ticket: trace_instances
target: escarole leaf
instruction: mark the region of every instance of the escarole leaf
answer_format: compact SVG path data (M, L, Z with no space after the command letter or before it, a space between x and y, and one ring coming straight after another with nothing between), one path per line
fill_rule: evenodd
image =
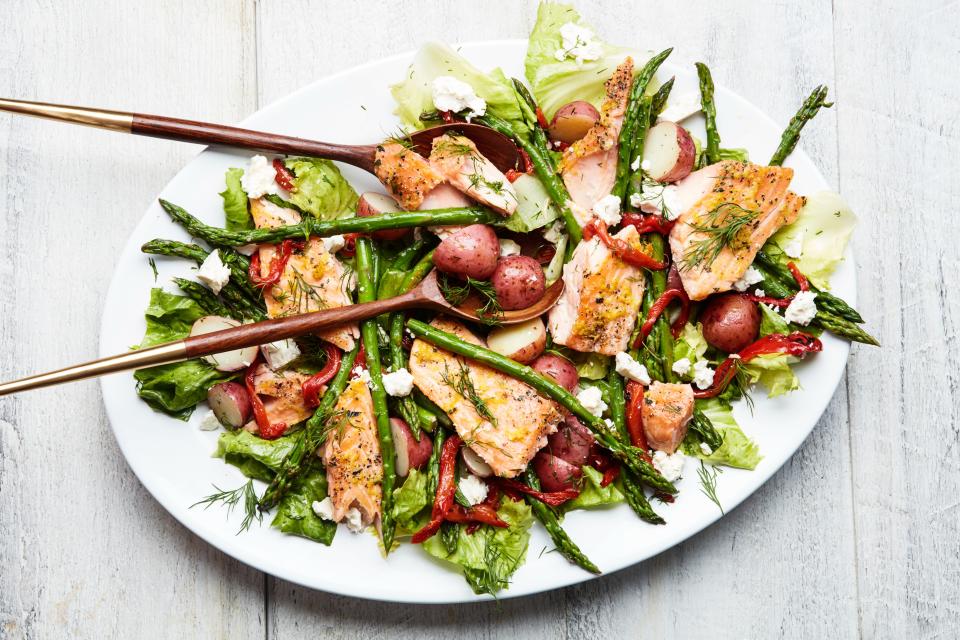
M246 476L262 481L269 482L280 467L284 459L295 446L297 435L293 434L280 437L273 440L265 440L245 430L241 429L236 431L226 432L220 436L214 456L220 458L241 470Z
M250 229L254 227L252 217L249 211L249 202L247 194L242 188L241 181L244 171L239 168L229 168L225 175L226 189L218 195L222 197L226 223L225 228L229 231Z
M285 160L285 166L293 172L296 190L289 194L289 200L300 209L307 212L320 219L328 220L351 216L356 211L358 196L356 192L347 181L333 162L323 159L298 157Z
M575 498L562 506L564 511L615 504L623 501L624 497L617 487L612 483L605 487L600 487L603 479L603 474L590 466L581 467L584 478L580 494Z
M476 67L461 55L445 44L430 42L422 46L415 56L404 79L391 87L391 93L397 104L396 112L405 128L420 129L425 125L419 120L422 113L434 110L432 86L435 78L442 76L453 77L471 86L475 93L486 102L486 113L492 114L511 123L519 131L526 131L527 127L519 107L513 85L499 68L485 72Z
M600 40L590 25L586 23L571 5L543 1L539 6L536 23L530 35L525 63L525 74L532 91L548 120L564 104L577 100L585 100L599 108L605 97L604 84L627 56L633 56L635 70L639 70L652 53L611 45ZM558 51L563 56L564 44L561 30L568 22L589 29L595 34L593 40L598 44L601 55L595 60L578 61L570 57L558 58ZM652 91L659 83L651 81L650 86Z
M397 536L410 535L421 528L429 519L429 512L427 508L432 503L427 491L428 475L416 469L410 469L409 473L403 484L394 491L393 513L397 526Z
M762 458L759 452L759 448L742 430L734 419L730 405L717 399L697 400L697 408L707 416L723 437L723 443L718 449L707 454L701 449L699 440L688 435L682 444L681 449L685 455L697 457L709 463L751 470L757 466Z

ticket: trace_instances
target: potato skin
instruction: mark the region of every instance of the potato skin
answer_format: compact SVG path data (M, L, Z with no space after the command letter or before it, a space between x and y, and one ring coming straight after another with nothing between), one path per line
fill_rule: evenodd
M357 210L357 217L370 217L379 215L384 212L375 204L378 199L391 198L385 194L375 194L365 193L358 199ZM372 232L370 235L375 239L387 241L397 240L404 237L409 233L410 229L389 229ZM401 210L398 204L391 211L397 211Z
M580 468L562 459L542 451L536 455L533 461L534 470L541 481L542 490L549 492L558 491L576 487L583 473Z
M548 128L548 134L551 140L571 144L584 136L587 132L599 119L600 115L597 109L587 101L574 101L560 107L554 115Z
M505 257L499 260L491 278L491 282L496 292L497 298L503 310L515 310L524 309L533 305L543 297L546 289L545 276L542 268L536 260L528 256L515 255Z
M250 418L252 413L252 405L248 391L241 383L229 381L213 385L208 391L208 403L221 424L234 428L242 427Z
M728 293L713 296L707 301L700 315L704 337L710 345L726 353L736 353L756 340L760 325L760 311L756 303L748 299L745 295L737 293Z
M676 124L677 144L679 148L679 154L676 163L671 171L665 176L661 178L661 182L672 183L677 182L684 178L692 172L696 156L696 148L692 137L686 129Z
M522 323L495 328L488 333L487 340L488 348L507 357L523 364L528 364L542 354L546 345L546 330L542 320L538 317Z
M468 277L480 280L486 280L492 276L497 266L500 249L496 234L491 226L480 224L473 224L465 227L453 233L443 240L434 252L434 264L442 272L464 278Z
M548 353L540 356L530 365L534 370L541 374L552 378L569 392L573 392L577 385L579 380L579 376L575 366L568 360L560 356Z
M595 442L593 435L575 416L569 415L555 433L549 436L547 447L543 450L578 467L586 463L590 455L591 449Z

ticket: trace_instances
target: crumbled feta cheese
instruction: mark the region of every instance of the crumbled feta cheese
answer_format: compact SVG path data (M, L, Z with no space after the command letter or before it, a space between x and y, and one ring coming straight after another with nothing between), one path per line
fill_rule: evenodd
M602 198L594 204L592 210L594 215L604 222L609 226L613 226L619 223L621 219L621 215L620 211L621 201L618 196L610 194Z
M459 489L470 506L478 504L484 501L488 494L488 487L486 483L477 476L471 474L460 479L458 485Z
M744 292L751 286L763 281L763 276L758 270L751 265L747 269L743 276L733 283L733 288L739 292Z
M268 365L271 369L276 370L288 364L300 356L300 351L295 342L291 339L287 339L261 345L260 348Z
M320 518L324 520L333 521L333 517L334 507L331 499L329 496L320 501L313 501L311 505L313 512Z
M388 395L395 397L402 397L407 396L411 393L413 386L413 375L405 368L401 368L396 371L382 375L384 389Z
M244 256L251 256L258 248L258 244L248 244L236 247L233 249Z
M555 51L554 57L561 62L569 58L575 59L578 64L600 58L603 54L603 49L601 43L595 40L595 35L591 29L569 22L560 27L560 33L562 40L562 48Z
M636 171L640 169L641 165L641 159L638 155L638 157L634 159L632 163L630 165L630 169L635 172Z
M500 247L500 256L503 257L514 255L519 255L521 252L521 248L519 244L510 239L500 239L498 240Z
M651 164L649 160L643 160L640 165L640 168L644 171L649 171L651 167Z
M215 414L212 410L208 410L199 424L199 429L205 431L213 431L218 429L221 425Z
M658 213L669 220L675 220L683 211L683 204L678 195L678 188L673 185L654 184L645 187L642 193L634 193L630 195L630 204L633 208Z
M543 235L545 240L553 244L558 244L565 232L565 228L561 221L555 221L544 231Z
M215 293L219 293L229 280L231 275L231 271L222 261L220 257L219 250L213 250L207 257L201 265L197 275L197 279L208 286Z
M704 455L708 456L712 455L713 451L709 445L705 442L701 442L699 446L701 451Z
M434 105L437 110L457 113L468 110L467 118L468 122L471 117L484 115L486 111L486 102L476 94L474 90L469 84L450 76L438 76L432 82L432 96Z
M759 288L755 289L754 295L755 295L759 297L765 297L765 292L762 288Z
M616 431L616 427L614 422L609 418L605 418L604 423L607 429L612 432Z
M607 408L607 404L603 401L600 389L596 387L588 387L577 394L577 399L584 407L588 411L593 415L599 417Z
M241 186L250 198L259 198L267 194L279 194L280 188L276 181L276 171L267 158L261 155L255 155L250 160L246 170L241 178Z
M370 386L371 382L369 371L365 368L358 365L352 370L350 380L352 381L359 380Z
M618 374L628 379L639 383L643 385L648 385L652 382L645 365L638 362L626 352L620 352L615 355L615 369Z
M784 316L787 321L805 326L810 323L817 313L817 309L814 301L816 297L815 293L811 291L799 291L795 296L785 311Z
M680 376L684 376L689 374L692 366L691 362L688 358L684 357L675 361L672 366L672 371Z
M353 533L361 533L366 529L366 525L363 524L363 520L362 513L356 507L352 507L345 513L345 522L349 531Z
M693 384L700 389L707 389L712 385L715 371L714 368L710 367L708 360L698 360L693 367Z
M666 106L659 115L659 119L676 123L678 123L692 116L701 111L702 107L699 93L691 92L675 96L672 94Z
M663 476L668 482L673 482L679 479L682 475L685 460L685 456L678 451L673 454L668 454L662 451L656 451L651 458L654 466Z
M799 259L801 257L803 249L803 237L804 235L802 229L781 246L784 253L791 258Z
M345 239L343 235L334 235L322 239L323 244L328 253L334 254L341 250L345 245Z

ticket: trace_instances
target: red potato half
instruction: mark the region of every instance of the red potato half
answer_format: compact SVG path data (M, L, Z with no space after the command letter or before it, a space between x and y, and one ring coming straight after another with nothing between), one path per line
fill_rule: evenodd
M710 297L705 304L699 317L703 335L708 344L726 353L736 353L756 340L761 322L761 315L757 304L740 293L728 293Z
M552 354L546 354L540 356L534 361L530 365L534 370L541 374L552 378L568 391L572 393L578 384L579 378L576 367L568 360L560 356Z
M203 359L220 371L227 372L237 371L248 367L257 357L259 347L254 346L227 352L205 356ZM219 316L205 316L198 319L191 327L190 336L207 334L240 326L239 321Z
M570 415L555 433L549 436L546 452L579 467L586 463L590 455L591 449L595 441L592 433L574 416Z
M252 412L252 404L247 390L243 385L236 382L223 382L212 386L208 391L207 400L213 413L221 424L233 428L239 428L250 420Z
M548 492L559 491L577 486L583 472L579 467L548 453L542 451L536 455L533 461L534 469L541 483L542 489Z
M504 310L518 310L527 308L538 302L544 295L546 288L546 282L543 270L538 261L531 257L520 255L512 255L500 259L491 278L491 282L496 293L498 301Z
M421 436L419 443L415 438L410 428L406 422L398 418L391 418L390 422L396 453L396 460L395 469L398 476L406 477L411 469L420 469L427 463L433 450L430 438Z
M357 203L357 217L370 217L386 213L393 213L403 211L397 202L389 195L373 192L368 192L361 195ZM386 241L397 240L406 236L410 229L392 229L376 231L370 234L373 238Z
M480 224L474 224L462 228L444 238L434 253L434 264L440 271L463 278L469 277L479 280L487 280L493 275L499 258L500 246L495 232L491 226Z
M489 477L494 474L492 469L478 454L469 447L464 447L461 451L464 462L467 468L475 475L481 478Z
M572 144L583 137L596 123L600 116L599 112L591 103L584 101L574 101L559 108L553 117L548 128L548 133L551 140Z
M521 323L505 326L491 330L487 338L487 345L491 350L526 365L541 355L546 345L546 331L543 321L538 317Z
M664 183L676 182L690 174L694 165L696 153L695 145L691 136L684 128L672 122L663 121L658 123L649 129L645 139L642 159L648 175L654 180Z

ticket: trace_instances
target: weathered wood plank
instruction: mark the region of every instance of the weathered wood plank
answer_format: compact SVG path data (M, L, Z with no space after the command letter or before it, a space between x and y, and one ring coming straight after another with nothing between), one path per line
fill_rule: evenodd
M171 518L145 491L127 467L109 429L95 381L0 400L0 633L1 637L251 637L263 635L263 577L202 542ZM0 325L0 371L5 379L96 357L101 306L117 254L149 200L198 148L5 115L0 117L0 190L4 204L0 224L5 319ZM0 24L6 25L0 45L0 95L233 121L255 107L253 2L220 1L215 3L106 1L94 3L0 2Z

